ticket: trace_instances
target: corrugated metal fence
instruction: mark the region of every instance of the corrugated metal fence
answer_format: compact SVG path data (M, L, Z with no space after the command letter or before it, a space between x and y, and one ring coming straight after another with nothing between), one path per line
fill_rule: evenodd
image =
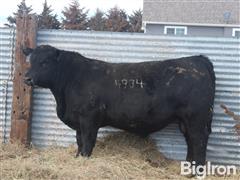
M12 72L14 55L15 37L15 29L4 28L0 28L0 137L1 141L5 142L9 137L10 131L11 112L12 96Z
M240 44L239 39L231 38L206 38L154 36L143 34L113 33L105 32L86 32L55 30L42 30L38 32L37 41L38 45L43 44L49 44L62 49L76 51L86 56L110 62L133 62L159 60L201 54L208 56L214 64L217 80L214 112L214 116L212 126L213 131L209 140L207 154L207 159L213 163L230 164L240 165L240 139L237 135L233 127L236 123L231 117L227 116L219 106L220 104L224 104L237 114L240 115ZM55 101L49 90L43 89L34 89L32 128L32 143L37 146L60 145L66 146L75 142L75 132L70 129L61 122L56 116L56 109ZM181 160L185 159L187 149L186 144L182 135L179 131L177 125L171 125L163 130L152 135L152 138L155 139L158 147L167 157ZM104 128L100 131L99 136L103 135L107 133L118 131L115 129Z

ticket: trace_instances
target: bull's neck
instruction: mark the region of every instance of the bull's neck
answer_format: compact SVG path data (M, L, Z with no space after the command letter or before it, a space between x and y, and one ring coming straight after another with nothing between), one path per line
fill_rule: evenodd
M70 80L70 79L68 78L73 76L72 63L71 61L65 62L66 61L62 61L58 66L56 72L52 75L54 76L54 80L50 88L51 91L55 98L57 106L57 114L60 119L63 120L63 116L64 118L66 104L65 103L65 89Z
M76 74L78 74L82 73L81 77L83 78L88 68L88 63L85 62L78 59L74 59L74 58L70 60L62 60L58 66L57 70L54 76L55 76L55 78L52 87L50 88L53 94L62 96L67 86L75 82L73 81L76 80ZM80 81L80 79L77 80Z
M55 97L55 95L62 95L63 91L64 93L64 88L66 87L67 83L67 77L71 77L72 73L70 69L71 69L71 66L72 62L65 63L67 62L63 61L58 64L58 66L56 72L53 73L54 79L52 85L50 88Z
M54 82L50 88L51 91L55 98L57 106L57 114L60 119L62 119L64 116L65 103L64 88L66 85L66 79L63 72L58 72L58 70L55 74L55 78Z

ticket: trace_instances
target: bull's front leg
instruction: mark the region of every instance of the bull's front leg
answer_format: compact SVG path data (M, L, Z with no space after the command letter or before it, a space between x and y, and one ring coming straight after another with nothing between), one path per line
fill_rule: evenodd
M82 119L80 124L81 128L81 138L82 142L81 155L87 157L89 157L90 156L95 145L98 131L98 129L97 124L91 119L85 118L83 119Z
M82 131L78 130L76 132L76 138L78 147L76 155L77 158L81 152L82 146L81 132Z

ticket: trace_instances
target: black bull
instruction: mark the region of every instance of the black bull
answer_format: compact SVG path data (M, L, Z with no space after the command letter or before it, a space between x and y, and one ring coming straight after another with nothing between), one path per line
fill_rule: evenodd
M169 124L178 121L180 129L186 140L188 148L187 153L187 161L196 161L196 164L205 164L207 140L211 131L212 114L215 89L215 76L212 65L208 58L201 55L163 61L155 61L136 63L109 63L97 60L87 58L77 53L73 52L60 50L50 46L44 45L32 50L28 48L24 50L25 55L31 55L30 58L31 67L26 74L25 79L26 84L34 86L35 85L50 89L56 99L57 107L57 115L64 123L76 131L76 136L78 147L77 156L81 153L82 156L90 156L96 141L98 129L105 126L110 126L132 132L142 136L146 136L165 127Z

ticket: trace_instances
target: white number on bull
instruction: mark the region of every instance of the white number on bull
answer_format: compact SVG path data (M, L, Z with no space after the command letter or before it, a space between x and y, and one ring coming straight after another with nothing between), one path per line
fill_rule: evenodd
M123 79L119 80L115 80L115 86L117 86L119 88L125 88L123 89L129 88L133 89L134 88L144 88L145 83L143 83L142 79Z

